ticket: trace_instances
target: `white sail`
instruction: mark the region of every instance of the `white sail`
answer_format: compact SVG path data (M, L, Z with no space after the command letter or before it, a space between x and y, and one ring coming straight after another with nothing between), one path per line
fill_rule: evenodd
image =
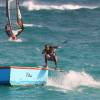
M19 28L23 28L23 24L22 17L19 5L19 0L16 0L16 5L17 17L17 23Z

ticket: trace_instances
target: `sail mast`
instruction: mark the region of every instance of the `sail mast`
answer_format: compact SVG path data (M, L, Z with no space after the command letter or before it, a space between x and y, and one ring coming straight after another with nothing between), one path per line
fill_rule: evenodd
M6 15L7 23L5 27L5 31L6 31L8 36L10 36L12 33L11 21L10 16L10 1L8 0L6 0ZM9 32L8 33L8 31L9 31Z
M6 0L6 15L8 20L7 20L10 26L11 26L11 22L10 13L10 1L8 0Z

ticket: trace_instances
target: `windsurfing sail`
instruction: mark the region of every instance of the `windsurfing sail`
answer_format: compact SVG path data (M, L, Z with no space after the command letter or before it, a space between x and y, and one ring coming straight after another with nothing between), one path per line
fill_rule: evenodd
M24 29L23 24L21 13L19 5L19 0L17 0L16 1L16 2L17 3L13 2L16 4L16 10L15 10L17 18L16 22L17 24L16 23L17 28L15 31L14 27L11 17L11 2L16 0L11 0L6 0L6 11L7 25L6 23L5 30L6 32L9 37L13 35L13 34L17 36L21 33L22 33L23 29Z
M16 0L16 6L17 18L17 23L19 28L23 29L23 24L22 17L19 4L19 0Z
M5 30L6 32L9 37L12 35L12 30L10 18L10 10L9 6L10 8L9 4L9 0L6 0L6 15L7 25L6 23Z

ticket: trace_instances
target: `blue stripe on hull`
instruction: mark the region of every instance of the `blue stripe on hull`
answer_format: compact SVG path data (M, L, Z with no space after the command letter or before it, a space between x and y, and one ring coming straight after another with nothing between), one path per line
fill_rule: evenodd
M10 82L10 68L6 67L8 68L0 68L0 85L3 85L8 84L9 86Z

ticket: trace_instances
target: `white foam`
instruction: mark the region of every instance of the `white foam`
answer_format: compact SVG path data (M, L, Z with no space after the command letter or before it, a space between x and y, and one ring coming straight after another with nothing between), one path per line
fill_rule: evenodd
M85 86L97 88L100 88L100 81L96 81L92 76L84 72L69 71L67 74L67 72L65 73L58 73L60 74L55 77L53 77L48 79L48 84L46 85L51 86L63 89L72 90L81 86Z
M42 25L30 24L23 24L25 28L26 27L42 27Z
M33 24L22 24L26 27L33 27Z
M53 10L51 9L60 10L68 10L66 9L70 10L74 10L83 8L94 9L99 7L97 6L84 6L76 4L69 4L55 5L48 5L42 4L38 4L33 1L27 1L23 2L22 6L27 7L29 11L36 10L42 10L40 9L44 10L42 9L47 10Z
M19 38L15 40L10 39L7 41L16 42L22 42L24 41L20 38Z

